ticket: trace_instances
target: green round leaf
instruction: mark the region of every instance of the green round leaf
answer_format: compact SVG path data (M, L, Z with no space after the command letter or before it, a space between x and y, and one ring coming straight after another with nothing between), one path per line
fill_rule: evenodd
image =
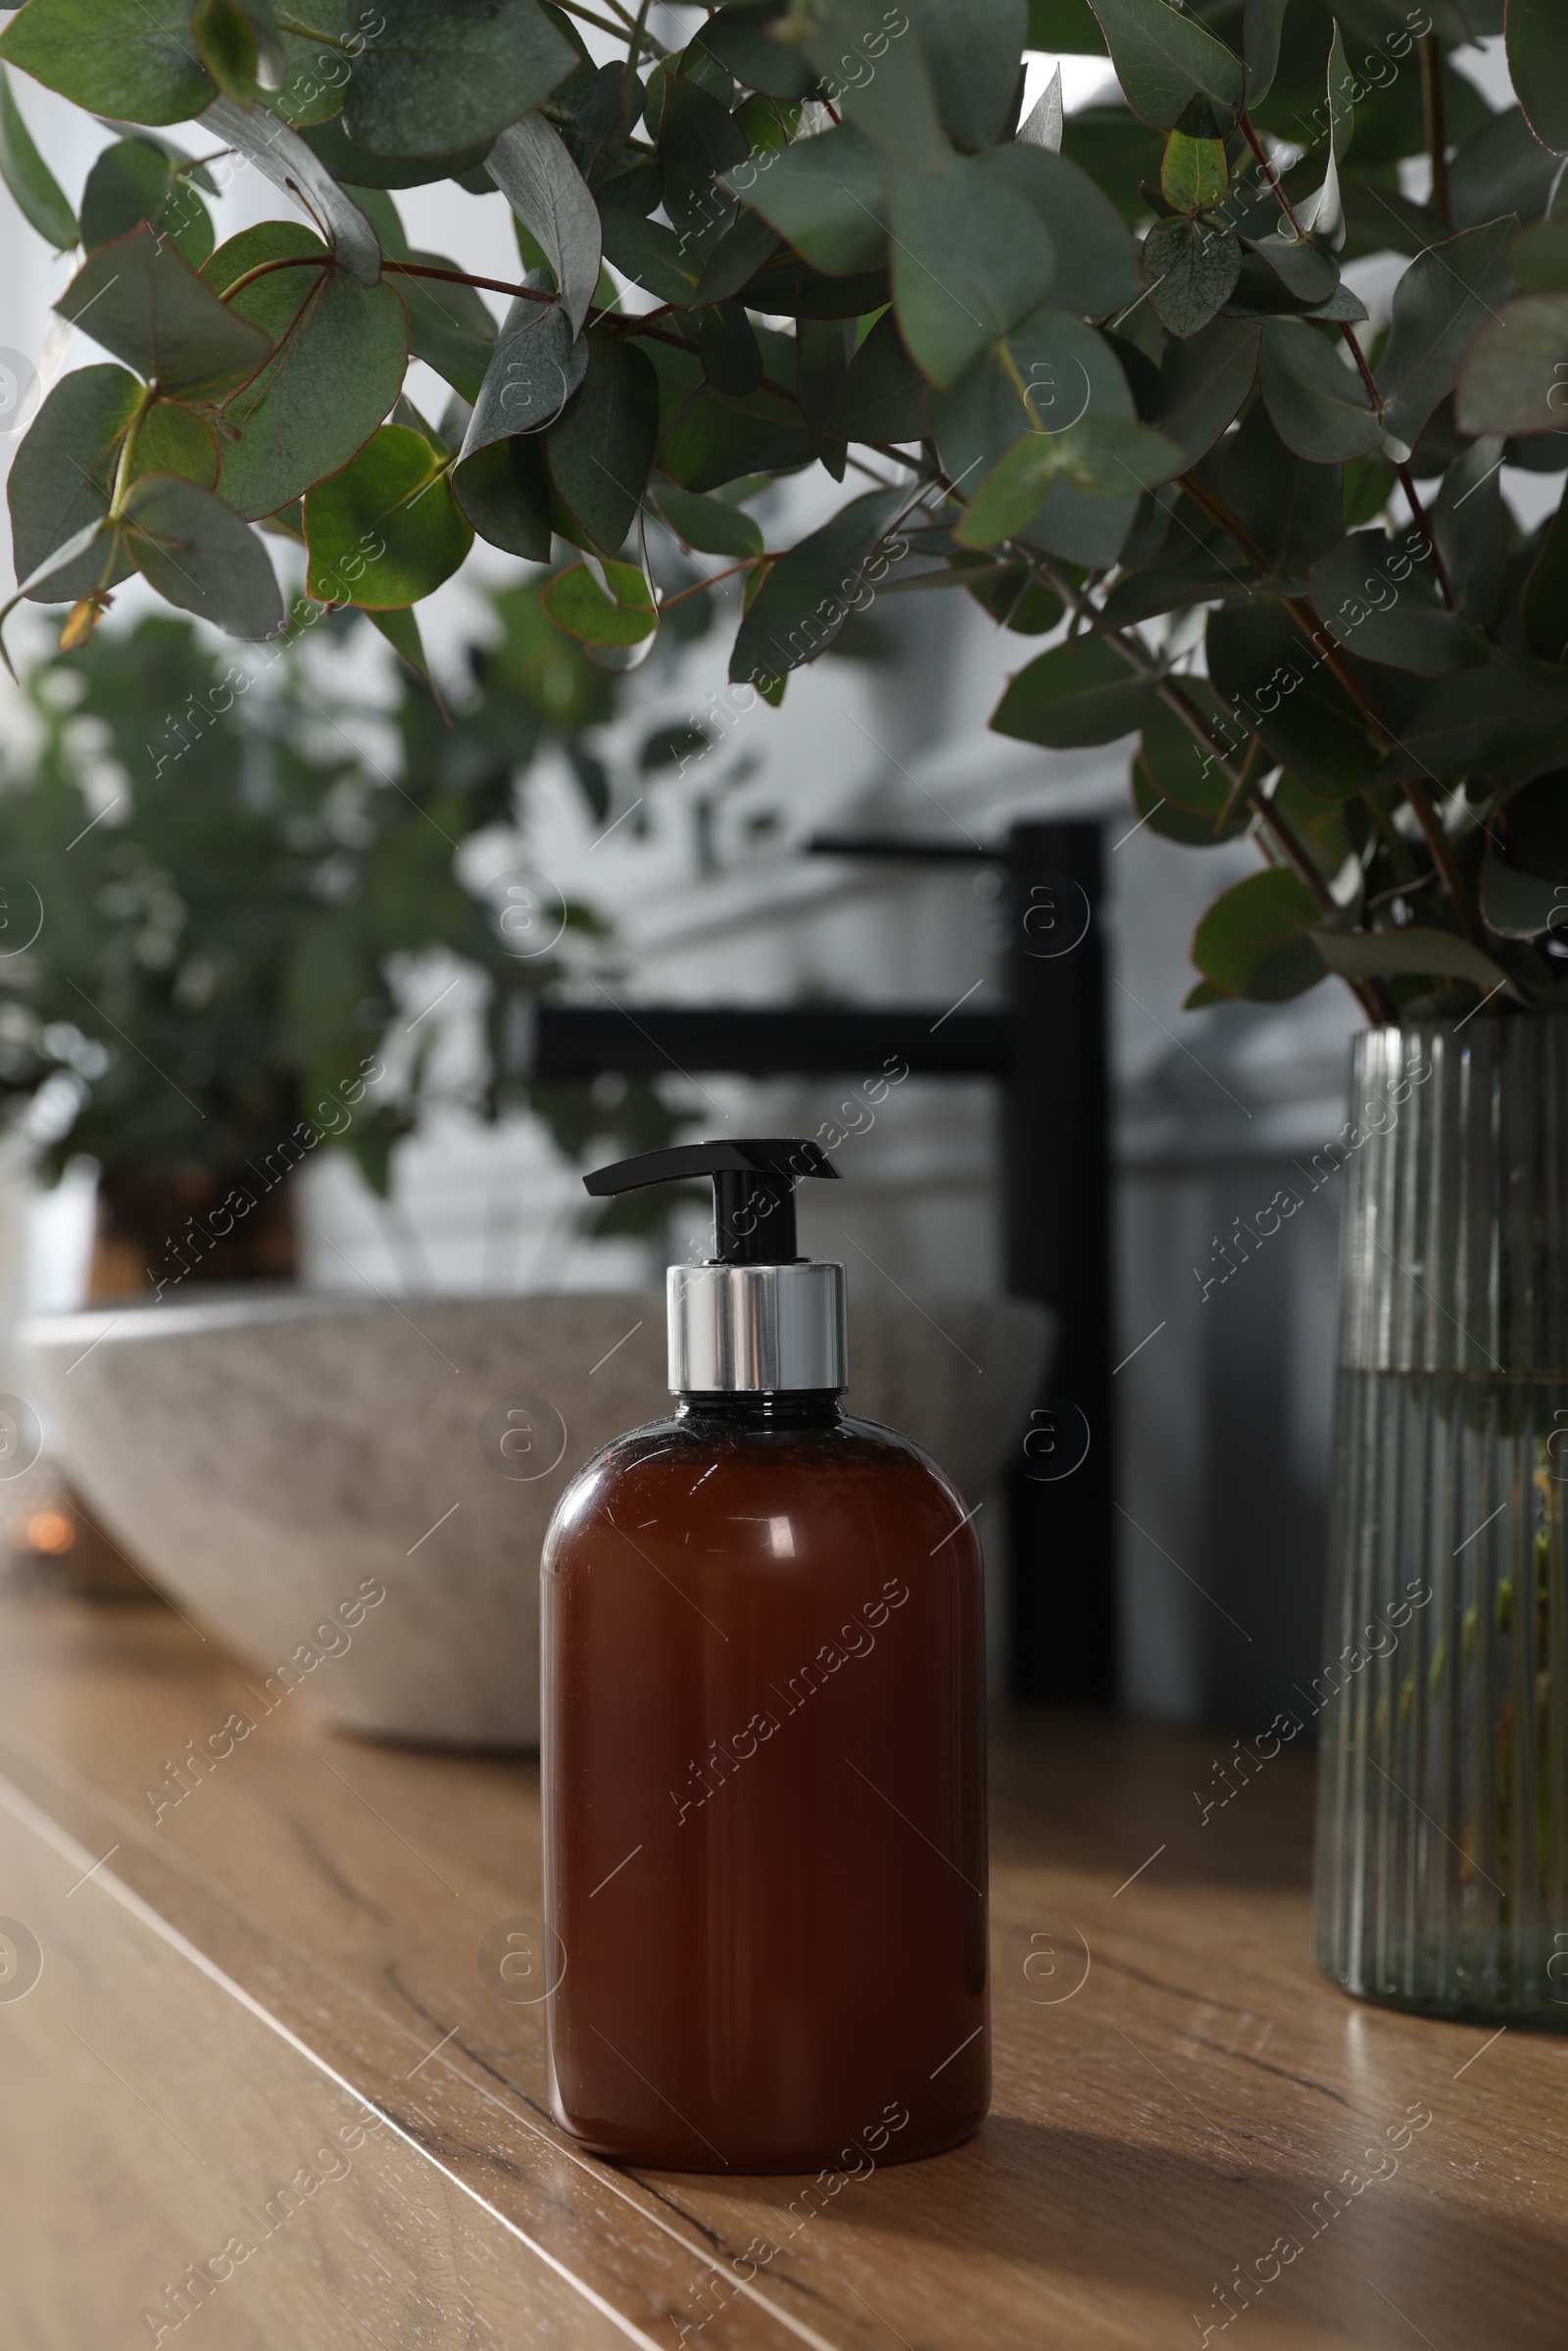
M220 293L266 263L298 258L301 267L270 269L235 294L227 308L270 337L274 356L225 402L221 492L228 504L250 518L270 514L345 465L368 440L398 398L409 357L409 326L404 305L388 280L367 287L339 267L312 231L292 222L269 220L227 241L207 266L204 278Z
M215 94L215 86L202 62L190 30L190 0L28 0L0 34L0 57L86 110L147 124L182 122L200 114Z
M307 592L317 600L378 609L401 608L428 596L464 563L474 533L453 498L448 457L417 431L403 425L384 425L343 469L310 489L304 500L304 519L309 558Z
M248 638L264 637L282 624L283 610L275 578L261 540L230 508L199 484L169 474L147 474L132 484L124 509L124 540L128 553L145 577L168 601L229 633Z
M36 573L53 552L108 512L115 458L143 390L134 377L117 366L97 365L66 374L50 392L18 448L10 469L7 487L17 577L21 581ZM105 549L91 550L64 571L50 577L36 601L78 598L100 584L111 585L130 566L122 560L105 580Z
M200 268L214 249L212 219L186 174L179 174L169 152L149 141L127 137L101 151L89 171L81 202L81 236L89 250L127 232L144 220L170 237L192 266Z
M1210 209L1221 202L1229 185L1224 140L1192 138L1180 130L1172 130L1167 140L1161 165L1160 189L1172 212L1190 214Z
M1325 963L1317 949L1315 927L1323 918L1315 897L1293 870L1280 866L1248 877L1225 892L1199 923L1192 945L1192 961L1206 979L1229 995L1264 1002L1282 1002L1304 992L1325 977Z
M191 30L203 63L219 86L240 106L250 108L258 90L258 48L255 30L247 14L234 0L196 0L191 15Z
M1086 638L1046 651L1011 679L989 723L995 732L1056 749L1108 743L1139 728L1145 721L1154 699L1153 690L1103 638Z
M1242 61L1199 22L1158 0L1091 0L1128 104L1144 122L1168 129L1176 128L1196 100L1204 101L1218 130L1228 128L1243 104L1245 78Z
M647 357L629 338L598 330L588 335L588 368L580 388L546 433L546 462L553 487L594 546L611 555L620 549L635 519L653 463L659 420L659 382Z
M1506 19L1506 52L1510 77L1530 126L1542 144L1557 154L1568 153L1568 20L1558 0L1508 0Z
M1315 326L1302 320L1273 318L1263 321L1259 372L1260 389L1279 437L1298 457L1320 464L1336 464L1368 454L1383 447L1383 431L1360 374L1342 357L1343 339L1336 333L1332 342Z
M358 144L386 156L438 156L490 139L548 95L577 65L575 51L532 0L377 0L381 28L365 45L356 63L343 109L345 130Z
M879 266L886 259L886 159L870 140L847 125L787 147L755 156L726 173L723 185L759 214L813 267L829 273L850 274Z
M160 472L177 475L210 490L218 486L220 460L218 436L207 418L181 404L162 399L154 403L142 420L131 459L132 479L146 473Z
M1460 363L1455 402L1455 419L1463 432L1530 436L1563 431L1568 425L1568 291L1531 292L1505 304L1478 333Z
M552 543L550 490L543 460L542 441L535 435L518 434L491 442L461 458L451 476L459 507L481 538L509 553L534 563L549 562Z
M1242 249L1231 229L1200 220L1175 218L1159 220L1150 230L1143 247L1142 266L1152 310L1172 334L1183 338L1198 334L1212 320L1233 293L1241 272Z
M1053 282L1055 257L1051 235L1038 212L968 158L953 157L939 179L894 169L891 208L894 299L905 346L931 382L951 385L988 342L1007 330L1043 301Z
M85 332L168 395L184 398L217 399L255 373L271 353L270 337L224 305L182 257L145 222L91 254L53 308L73 323L83 322Z
M587 646L625 647L637 645L656 631L660 619L647 581L637 566L606 561L601 566L610 592L600 585L586 564L576 564L557 574L542 591L543 606L557 626Z
M4 68L0 66L0 174L22 213L38 234L58 250L68 249L78 241L78 225L65 195L42 159L19 110Z
M655 490L658 508L672 530L688 549L742 559L761 556L764 547L760 527L750 515L724 500L681 490L662 481Z

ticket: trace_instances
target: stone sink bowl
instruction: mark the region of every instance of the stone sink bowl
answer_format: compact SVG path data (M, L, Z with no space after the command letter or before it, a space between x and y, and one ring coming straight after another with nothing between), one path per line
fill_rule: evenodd
M174 1602L239 1655L262 1703L276 1704L286 1690L343 1730L433 1742L527 1748L538 1739L538 1564L549 1517L574 1470L616 1435L667 1412L663 1296L586 1294L365 1303L322 1294L274 1293L262 1297L36 1317L23 1328L32 1400L90 1513ZM940 1300L932 1322L913 1304L858 1300L853 1312L851 1410L913 1435L972 1502L998 1474L1037 1394L1053 1321L1028 1303Z

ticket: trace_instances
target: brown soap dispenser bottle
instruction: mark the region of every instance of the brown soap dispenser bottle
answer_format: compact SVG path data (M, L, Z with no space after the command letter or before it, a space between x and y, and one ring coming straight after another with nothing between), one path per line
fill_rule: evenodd
M902 2161L949 2147L976 2130L990 2099L982 1588L980 1551L959 1495L911 1441L842 1411L848 1377L844 1268L797 1256L794 1183L838 1172L809 1141L715 1141L648 1153L587 1177L591 1195L703 1175L715 1181L714 1256L667 1271L669 1381L677 1411L612 1444L576 1476L558 1507L543 1552L545 1880L558 1982L548 2008L553 2105L564 2128L602 2156L679 2171L787 2173Z

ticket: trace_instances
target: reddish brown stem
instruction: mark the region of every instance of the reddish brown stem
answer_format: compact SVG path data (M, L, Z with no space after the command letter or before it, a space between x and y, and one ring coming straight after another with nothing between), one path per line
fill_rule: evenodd
M1467 938L1473 946L1485 953L1485 943L1481 927L1440 818L1418 784L1412 779L1401 779L1401 789L1418 821L1431 855Z
M1412 516L1424 540L1434 572L1447 608L1451 612L1458 608L1452 584L1410 472L1408 462L1396 464L1396 472L1411 510Z
M1305 243L1306 233L1284 190L1279 174L1266 153L1250 122L1249 115L1244 111L1240 118L1240 125L1258 164L1266 183L1280 205L1298 239Z
M1446 109L1443 85L1443 54L1439 36L1428 32L1421 43L1421 64L1423 98L1428 146L1432 168L1431 207L1450 226L1452 221L1446 149Z
M527 286L432 266L408 264L386 259L382 268L391 272L458 283L544 304L555 304L560 300L559 294L531 288Z

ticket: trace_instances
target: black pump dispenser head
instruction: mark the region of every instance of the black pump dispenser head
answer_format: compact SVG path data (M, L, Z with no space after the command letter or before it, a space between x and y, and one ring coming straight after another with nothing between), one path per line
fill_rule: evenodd
M674 1393L841 1391L848 1383L844 1268L798 1256L794 1190L802 1176L837 1178L838 1169L810 1140L786 1138L710 1141L654 1151L595 1171L583 1179L589 1195L604 1197L662 1182L710 1176L714 1184L714 1255L704 1264L668 1268L669 1384Z
M584 1178L585 1190L599 1198L661 1182L711 1176L714 1186L714 1250L710 1263L729 1265L780 1265L798 1262L794 1188L800 1177L837 1178L838 1170L815 1143L802 1139L744 1139L733 1141L710 1141L648 1152L599 1170Z

